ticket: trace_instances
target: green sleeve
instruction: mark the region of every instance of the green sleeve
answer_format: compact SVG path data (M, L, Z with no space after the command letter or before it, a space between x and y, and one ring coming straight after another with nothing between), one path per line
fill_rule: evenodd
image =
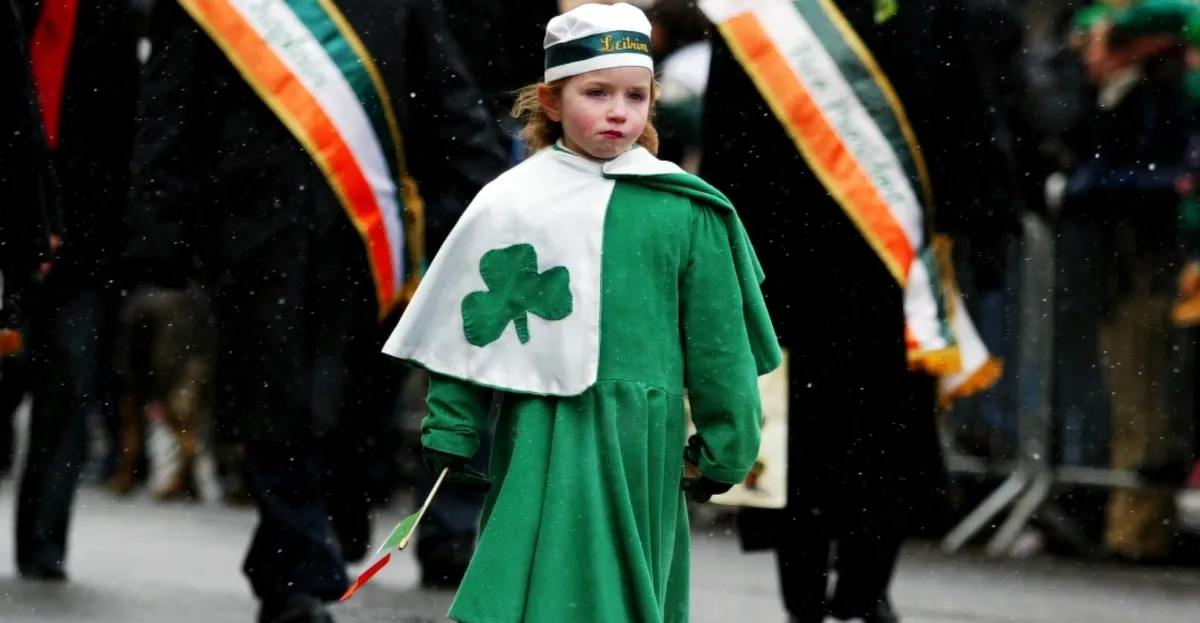
M427 414L422 422L422 444L432 449L462 457L470 458L474 456L487 426L492 394L492 390L480 387L465 381L430 372L427 400Z
M704 443L699 468L700 472L714 480L726 483L738 483L744 480L758 455L762 416L755 361L746 327L741 289L725 220L713 210L698 205L694 211L690 253L682 284L681 303L687 385L693 423Z

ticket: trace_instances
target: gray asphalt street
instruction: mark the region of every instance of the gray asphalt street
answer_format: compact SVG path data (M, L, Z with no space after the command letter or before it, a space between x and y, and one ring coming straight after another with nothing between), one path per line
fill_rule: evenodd
M0 481L0 623L252 623L256 608L239 567L255 519L252 511L211 504L157 504L142 498L116 500L99 490L87 489L81 494L71 544L69 585L49 585L16 580L12 561L13 483ZM948 558L921 544L905 552L893 597L906 623L1194 623L1200 620L1200 572L1188 569L1171 570L1089 565L1052 560L994 562L967 555ZM742 555L733 537L722 530L697 530L694 537L693 620L698 623L747 622L784 623L770 554ZM450 594L417 590L417 563L407 551L350 603L336 610L339 623L390 623L443 621ZM400 517L399 510L386 513L377 525L382 532Z

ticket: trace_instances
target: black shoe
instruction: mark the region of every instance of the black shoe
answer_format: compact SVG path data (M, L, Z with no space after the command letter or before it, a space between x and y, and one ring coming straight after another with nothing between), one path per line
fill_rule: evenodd
M334 619L328 612L320 599L307 595L290 595L279 601L269 601L262 604L258 618L258 623L334 623Z
M830 607L829 613L832 617L842 621L860 620L864 623L899 623L900 619L887 599L880 599L870 604L855 604L839 603L836 598Z
M18 564L18 576L22 579L35 581L54 582L66 582L68 578L61 564Z

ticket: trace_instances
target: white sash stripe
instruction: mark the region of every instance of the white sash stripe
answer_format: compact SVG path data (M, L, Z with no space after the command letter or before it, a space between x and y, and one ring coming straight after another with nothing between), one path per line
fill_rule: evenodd
M936 351L948 348L955 345L946 340L942 332L942 324L937 303L933 295L932 278L924 262L919 258L913 262L909 272L909 281L905 289L904 306L907 324L923 351Z
M837 64L792 2L771 2L753 11L764 30L783 54L792 70L805 86L825 118L850 151L905 233L912 248L919 251L925 244L923 227L924 211L906 173L892 147L850 86Z
M955 347L962 365L960 370L941 373L939 388L943 396L951 395L988 365L990 356L967 312L957 287L945 292L954 311L950 320L951 339L947 339L934 294L938 272L925 264L920 254L933 242L924 239L925 212L917 197L917 193L891 145L856 95L839 67L803 17L794 0L701 0L700 8L713 23L720 26L741 15L751 13L813 99L817 106L867 175L917 253L908 271L904 295L906 323L917 343L914 354L930 353ZM780 119L785 126L791 123L786 119Z

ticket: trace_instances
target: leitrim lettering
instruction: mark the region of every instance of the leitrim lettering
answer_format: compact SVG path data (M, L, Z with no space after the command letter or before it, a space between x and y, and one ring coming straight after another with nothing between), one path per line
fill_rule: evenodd
M627 36L622 39L617 39L612 35L606 35L601 40L601 45L598 51L603 53L616 52L634 52L649 53L649 46L645 43L639 42Z

